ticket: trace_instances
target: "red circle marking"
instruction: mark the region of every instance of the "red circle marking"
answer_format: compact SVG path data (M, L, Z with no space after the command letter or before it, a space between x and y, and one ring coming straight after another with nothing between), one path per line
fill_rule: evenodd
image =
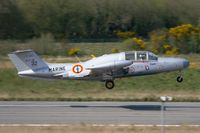
M76 73L77 74L82 72L83 70L83 66L78 64L79 65L74 65L72 69L73 73Z

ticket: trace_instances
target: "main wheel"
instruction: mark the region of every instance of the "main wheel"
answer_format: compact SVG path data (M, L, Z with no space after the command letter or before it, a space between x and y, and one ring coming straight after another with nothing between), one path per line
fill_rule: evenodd
M111 80L109 80L105 82L105 85L107 89L111 89L114 88L114 82Z
M184 79L180 76L177 77L177 82L181 83L183 80Z

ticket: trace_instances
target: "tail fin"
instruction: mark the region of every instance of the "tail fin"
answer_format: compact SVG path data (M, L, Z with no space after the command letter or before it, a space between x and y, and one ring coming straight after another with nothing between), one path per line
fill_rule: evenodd
M30 69L35 72L46 69L48 69L48 65L32 50L23 50L21 51L16 51L12 53L8 54L8 55L12 62L16 67L18 71L19 72L27 70L31 70Z

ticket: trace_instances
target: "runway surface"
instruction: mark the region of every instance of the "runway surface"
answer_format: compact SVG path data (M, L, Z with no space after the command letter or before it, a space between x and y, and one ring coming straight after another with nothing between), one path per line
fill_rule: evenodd
M78 124L82 123L91 124L160 124L161 119L160 102L39 102L41 101L35 102L9 102L0 102L0 124ZM176 103L166 103L165 118L165 124L171 124L169 125L178 124L200 125L200 103Z

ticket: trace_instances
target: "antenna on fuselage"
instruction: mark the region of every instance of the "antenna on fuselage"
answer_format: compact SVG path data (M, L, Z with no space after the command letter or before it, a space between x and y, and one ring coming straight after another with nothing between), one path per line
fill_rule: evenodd
M81 62L80 58L76 55L75 56L79 63L81 63Z
M95 59L97 57L95 55L91 54L92 59Z

